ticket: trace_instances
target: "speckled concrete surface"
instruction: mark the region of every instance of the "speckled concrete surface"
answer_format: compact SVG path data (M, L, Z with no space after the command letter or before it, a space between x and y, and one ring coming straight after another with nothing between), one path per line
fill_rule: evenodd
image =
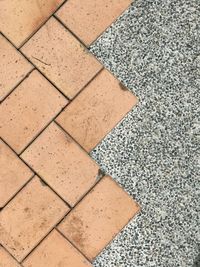
M104 140L91 154L107 173L111 174L142 206L142 213L125 228L94 262L94 267L190 267L194 265L200 251L200 233L199 229L200 221L200 189L198 148L199 134L199 123L198 119L200 102L199 96L200 78L200 0L138 0L133 3L131 8L105 33L91 47L92 52L139 97L140 103Z

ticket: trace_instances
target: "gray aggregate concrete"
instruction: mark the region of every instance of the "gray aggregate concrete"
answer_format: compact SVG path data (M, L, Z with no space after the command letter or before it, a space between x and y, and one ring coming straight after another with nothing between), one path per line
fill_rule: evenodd
M104 171L108 173L124 187L126 191L140 203L142 211L114 240L97 258L93 263L94 267L189 267L194 266L200 252L200 205L199 149L200 132L199 115L200 100L199 96L200 78L200 0L137 0L89 49L134 93L139 97L140 102L112 132L91 152L91 156L98 162Z

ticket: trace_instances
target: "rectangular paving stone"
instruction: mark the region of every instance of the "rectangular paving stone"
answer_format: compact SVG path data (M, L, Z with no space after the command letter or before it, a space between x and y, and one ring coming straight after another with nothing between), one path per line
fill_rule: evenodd
M0 141L0 208L4 206L19 190L33 175L32 171L27 167L5 143L1 140Z
M92 266L80 252L74 247L60 234L55 230L53 230L42 242L25 260L23 263L23 267L80 267L92 267Z
M132 108L137 102L137 98L130 92L122 87L119 82L111 73L104 69L97 76L66 108L58 117L56 120L84 149L88 151L92 150L113 128Z
M0 243L20 262L50 231L62 218L68 211L69 209L66 205L49 187L44 185L37 177L34 177L17 195L0 213Z
M37 30L40 26L65 0L47 0L49 1L43 0L32 1L22 0L7 0L5 1L1 1L0 8L0 32L2 32L6 35L8 39L14 43L17 47L21 45L29 36Z
M8 93L25 77L28 72L30 72L33 67L12 45L4 38L2 34L0 34L0 101L3 100Z
M139 207L135 201L114 181L109 176L105 176L94 188L66 217L57 228L90 260L93 260L101 251L130 220L139 211Z
M86 0L82 1L78 0L68 0L58 11L56 14L69 29L74 33L88 46L108 27L111 23L117 19L123 11L127 9L130 4L131 4L132 0Z
M22 47L22 51L41 71L47 77L69 98L73 98L98 72L103 66L96 60L94 56L87 51L75 37L54 18L52 17L26 44Z
M19 154L23 149L51 120L68 102L58 91L37 71L33 71L6 99L2 103L0 107L0 136Z
M21 267L21 265L7 252L4 248L0 246L0 267Z
M83 150L58 126L53 122L25 151L21 156L60 196L72 206L96 183L99 169L98 165L91 159L87 153Z

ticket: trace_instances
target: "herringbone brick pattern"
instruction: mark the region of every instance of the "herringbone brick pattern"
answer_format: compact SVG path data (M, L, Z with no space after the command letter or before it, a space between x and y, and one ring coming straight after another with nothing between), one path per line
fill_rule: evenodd
M89 153L137 103L137 99L86 49L130 4L131 0L87 0L83 1L71 0L45 0L26 1L8 0L0 2L0 113L0 215L0 267L79 267L92 266L92 261L139 210L139 206L111 177L104 175L97 164L90 158Z

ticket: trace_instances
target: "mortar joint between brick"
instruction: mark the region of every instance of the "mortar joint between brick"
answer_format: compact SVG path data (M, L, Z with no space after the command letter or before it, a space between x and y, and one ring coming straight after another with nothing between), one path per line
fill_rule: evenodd
M32 168L25 160L12 149L9 144L8 145L6 141L1 138L0 138L15 154L15 155L19 157L22 162L30 169L33 173L32 177L25 183L23 187L21 187L21 189L9 200L4 207L21 191L34 177L35 175L39 177L38 178L43 182L43 186L45 184L47 186L61 199L62 199L62 201L70 208L68 209L72 209L71 205L58 194L45 180L45 179L41 177L39 173Z
M91 264L92 262L80 249L67 238L61 231L57 228L59 224L55 227L55 230L64 238L79 252L83 257L84 255L84 259L85 257Z
M10 91L0 102L1 105L6 99L8 97L13 93L18 86L26 80L35 69L34 65L33 67L23 78L23 79L18 82Z
M68 0L64 0L64 2L56 8L54 12L52 13L51 14L51 15L47 17L45 21L42 23L41 24L38 28L29 35L17 48L19 50L35 35L50 19Z

